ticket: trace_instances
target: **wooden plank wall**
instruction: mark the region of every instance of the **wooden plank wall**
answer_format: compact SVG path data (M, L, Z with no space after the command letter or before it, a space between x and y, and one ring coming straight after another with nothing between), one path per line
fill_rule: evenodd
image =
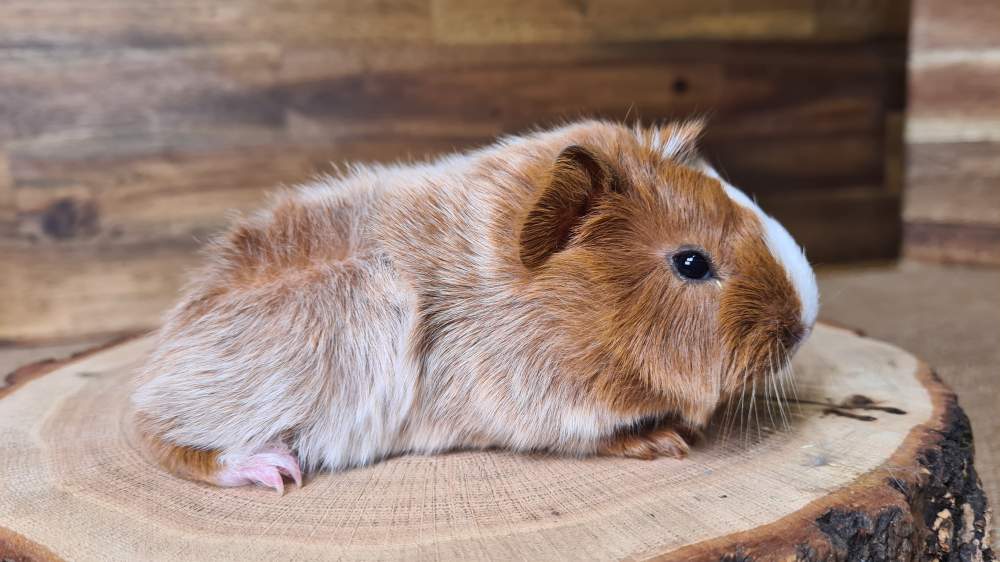
M225 224L227 212L259 206L266 191L331 169L329 161L414 159L488 142L496 135L585 115L648 120L706 114L711 118L705 151L739 184L754 192L805 244L811 256L821 262L894 257L899 243L899 175L908 3L902 0L515 1L511 0L227 0L216 2L185 0L5 0L0 9L0 339L54 338L152 326L171 302L201 243Z
M906 255L920 259L1000 265L1000 3L996 0L915 0L909 81L910 107L906 129L908 153L906 201L904 211Z

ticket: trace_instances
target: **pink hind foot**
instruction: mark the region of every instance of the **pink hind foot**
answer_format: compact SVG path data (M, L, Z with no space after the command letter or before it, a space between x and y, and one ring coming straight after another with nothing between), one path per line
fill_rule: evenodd
M232 454L226 455L221 467L215 475L214 480L217 485L227 487L243 486L250 484L261 485L275 490L282 495L284 491L284 476L290 477L300 488L302 483L301 471L297 460L286 447L279 445L265 447L253 454L245 455Z

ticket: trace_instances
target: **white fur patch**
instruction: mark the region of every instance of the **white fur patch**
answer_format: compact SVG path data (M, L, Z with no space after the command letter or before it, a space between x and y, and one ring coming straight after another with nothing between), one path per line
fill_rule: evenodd
M766 244L776 259L785 269L788 277L796 291L802 306L801 318L804 326L811 328L816 321L819 305L818 289L813 271L804 253L784 227L774 219L762 211L759 206L743 192L727 182L712 168L707 163L701 162L702 171L721 182L726 192L733 201L753 211L761 221L764 231Z
M690 135L684 135L677 131L672 131L666 132L659 129L653 129L649 140L649 144L652 149L662 154L664 158L672 158L678 156L684 148L690 144L691 139Z

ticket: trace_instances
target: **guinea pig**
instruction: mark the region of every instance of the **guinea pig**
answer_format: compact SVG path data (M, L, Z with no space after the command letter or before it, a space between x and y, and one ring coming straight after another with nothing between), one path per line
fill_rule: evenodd
M721 405L759 380L778 375L814 325L819 301L815 278L802 250L784 229L742 192L722 180L696 153L701 123L686 122L644 127L588 120L547 131L502 139L492 146L423 164L357 166L279 196L267 210L241 220L210 247L208 265L189 283L179 304L170 311L132 395L135 427L150 454L172 474L221 486L260 485L283 491L285 477L300 485L302 471L345 469L402 454L490 448L581 456L684 457L695 434Z

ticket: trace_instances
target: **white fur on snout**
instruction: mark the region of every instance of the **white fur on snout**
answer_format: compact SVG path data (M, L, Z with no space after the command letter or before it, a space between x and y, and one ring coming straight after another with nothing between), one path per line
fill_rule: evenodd
M819 306L818 290L814 273L808 262L804 252L796 243L784 227L773 218L762 213L758 207L757 212L761 212L761 219L764 224L767 245L775 256L778 262L784 266L789 277L799 296L802 306L802 322L807 329L812 327L816 320Z
M703 162L701 168L707 174L720 181L729 197L738 204L751 210L757 215L762 224L766 244L778 263L785 269L786 274L796 291L802 306L801 320L806 329L810 329L816 321L819 305L818 290L814 273L803 251L783 226L770 216L763 212L761 208L743 192L727 182L712 168Z

